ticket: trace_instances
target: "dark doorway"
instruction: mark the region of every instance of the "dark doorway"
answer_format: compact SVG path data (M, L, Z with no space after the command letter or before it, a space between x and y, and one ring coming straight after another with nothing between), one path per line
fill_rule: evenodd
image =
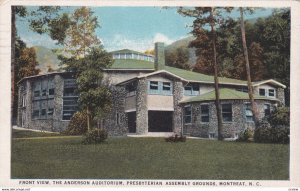
M148 111L148 127L149 127L148 131L151 132L172 132L172 124L173 112L171 111Z
M127 115L128 121L128 125L129 133L136 133L136 112L128 112Z

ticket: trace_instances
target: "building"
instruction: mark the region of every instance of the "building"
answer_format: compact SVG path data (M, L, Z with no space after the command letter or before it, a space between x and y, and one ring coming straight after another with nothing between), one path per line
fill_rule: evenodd
M114 62L112 67L103 71L112 86L113 98L113 106L112 111L104 121L104 126L108 131L110 135L115 136L131 134L144 135L150 134L154 135L158 132L181 133L192 136L211 138L217 138L217 121L215 104L214 78L211 76L167 66L165 65L164 48L163 43L155 43L155 53L156 57L129 50L112 51ZM73 114L78 110L76 88L76 82L71 72L55 72L49 74L26 77L19 82L19 92L18 125L27 128L61 132L66 128ZM234 138L246 128L254 128L247 90L247 81L227 78L219 78L220 96L224 130L224 138ZM284 105L284 85L271 79L253 83L258 114L258 118L261 119L279 105Z

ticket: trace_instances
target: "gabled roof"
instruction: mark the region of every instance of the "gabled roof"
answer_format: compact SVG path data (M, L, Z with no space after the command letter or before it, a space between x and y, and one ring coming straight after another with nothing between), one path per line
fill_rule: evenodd
M248 93L237 91L233 89L223 88L221 88L220 91L220 100L249 100L249 96ZM211 91L202 95L196 96L182 101L179 103L188 103L197 102L210 101L214 101L215 99L215 91ZM279 101L279 100L275 98L262 96L254 95L254 99L259 100L266 100Z
M268 84L269 83L274 85L279 86L283 88L285 88L287 87L283 84L279 82L272 79L268 79L270 80L265 80L261 81L253 82L253 86L258 86L264 84Z

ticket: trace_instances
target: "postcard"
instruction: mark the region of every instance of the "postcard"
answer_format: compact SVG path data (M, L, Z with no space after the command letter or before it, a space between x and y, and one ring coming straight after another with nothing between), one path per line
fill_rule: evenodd
M299 148L299 87L299 30L300 6L299 1L213 1L48 1L26 1L14 0L0 2L0 20L1 106L1 163L0 187L4 190L28 190L38 188L54 188L137 189L141 188L166 189L260 189L274 187L292 191L300 189Z

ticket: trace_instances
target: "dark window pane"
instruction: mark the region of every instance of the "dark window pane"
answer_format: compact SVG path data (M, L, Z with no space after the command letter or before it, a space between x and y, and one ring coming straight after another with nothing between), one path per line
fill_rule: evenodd
M40 95L40 91L36 90L38 91L34 91L34 97L39 97Z
M259 89L259 95L261 96L265 96L265 89Z
M52 89L49 89L49 95L54 95L54 88L50 88Z
M153 90L158 90L158 82L150 81L150 89Z

